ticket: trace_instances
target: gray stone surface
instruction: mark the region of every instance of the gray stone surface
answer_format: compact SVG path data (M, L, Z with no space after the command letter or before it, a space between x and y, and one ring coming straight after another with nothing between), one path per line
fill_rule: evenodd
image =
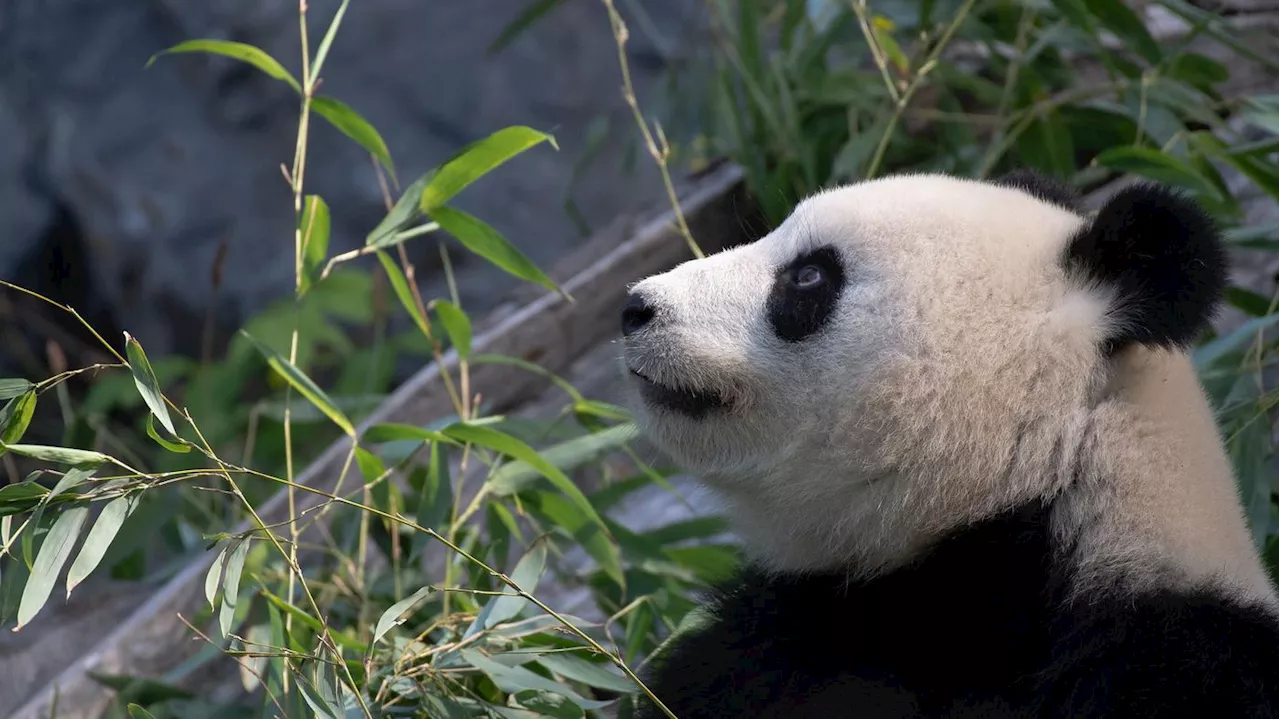
M298 103L289 87L235 61L201 55L168 56L143 69L150 55L185 39L214 38L258 44L299 75L298 27L295 0L4 0L0 10L0 277L29 284L48 271L42 261L22 263L37 253L57 209L64 207L80 229L83 256L72 258L91 269L85 311L106 310L157 354L199 347L200 321L211 304L225 329L233 329L264 304L288 294L292 286L292 203L279 166L292 160ZM403 185L466 144L506 125L523 124L556 134L562 150L538 147L459 196L456 205L485 219L541 264L557 258L583 237L563 208L571 195L591 227L661 196L661 182L645 157L624 173L620 153L636 133L620 97L620 77L606 13L599 0L568 0L496 57L485 50L528 0L364 0L352 3L324 69L322 91L355 107L379 129L391 150ZM317 117L307 168L307 189L326 198L334 215L333 253L356 247L384 213L378 182L365 152ZM631 63L643 100L664 65L659 47L672 47L701 15L694 0L647 0L641 2L660 35L654 39L632 22ZM478 260L459 264L464 303L480 311L514 282ZM610 142L573 184L574 165L584 154L591 123L604 114L610 118ZM313 0L309 26L313 47L319 42L339 0ZM211 278L214 257L226 242L224 287L215 294ZM435 243L419 242L414 248L430 283Z

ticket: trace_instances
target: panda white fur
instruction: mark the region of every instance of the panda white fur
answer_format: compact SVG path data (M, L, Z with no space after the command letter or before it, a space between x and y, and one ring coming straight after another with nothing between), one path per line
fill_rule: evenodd
M1279 643L1275 591L1249 539L1227 457L1186 349L1212 313L1225 283L1225 252L1210 221L1187 198L1152 185L1131 186L1089 217L1071 191L1032 173L1017 173L991 183L931 175L896 176L823 192L802 202L789 219L767 236L635 284L623 314L623 354L639 422L654 443L721 495L748 552L743 575L712 595L708 622L657 657L647 684L677 717L1173 717L1276 716ZM662 716L649 701L639 715Z

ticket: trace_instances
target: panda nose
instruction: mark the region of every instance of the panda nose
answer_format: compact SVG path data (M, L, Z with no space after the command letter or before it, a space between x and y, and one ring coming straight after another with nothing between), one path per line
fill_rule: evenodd
M621 323L622 336L630 336L644 327L654 317L655 312L642 295L635 293L630 293L622 312Z

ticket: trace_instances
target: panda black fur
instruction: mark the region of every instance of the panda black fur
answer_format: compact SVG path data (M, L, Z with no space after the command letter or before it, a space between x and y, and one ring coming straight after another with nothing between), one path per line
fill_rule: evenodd
M1120 191L1092 218L1072 191L1030 172L987 183L930 175L892 177L825 192L803 202L786 222L762 240L680 266L635 285L623 316L624 356L641 425L654 441L721 496L747 547L747 568L708 599L706 621L658 655L646 683L677 717L1276 717L1280 646L1274 589L1248 537L1230 467L1186 351L1218 303L1226 278L1226 256L1210 220L1185 197L1153 185ZM639 717L664 715L642 699Z

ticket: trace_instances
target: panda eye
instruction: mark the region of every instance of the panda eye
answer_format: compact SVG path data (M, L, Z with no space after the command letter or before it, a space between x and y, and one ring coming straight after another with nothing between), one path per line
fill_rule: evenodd
M796 287L802 289L809 289L817 286L823 283L825 279L824 273L820 267L813 265L806 265L797 270L792 281Z

